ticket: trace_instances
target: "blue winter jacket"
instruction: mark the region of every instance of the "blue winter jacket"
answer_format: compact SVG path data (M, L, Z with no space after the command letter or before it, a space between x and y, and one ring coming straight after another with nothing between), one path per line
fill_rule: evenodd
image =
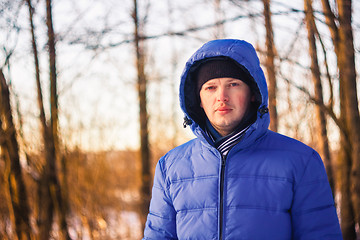
M317 152L305 145L295 140L268 130L269 116L267 109L268 95L266 81L254 48L246 41L226 39L210 41L200 48L187 62L181 79L180 90L181 107L187 117L196 138L172 150L160 159L156 167L151 202L143 239L184 239L208 240L215 239L238 240L287 240L291 239L318 240L343 239L341 233L332 195L322 161ZM197 101L191 89L193 85L191 71L195 66L206 59L219 56L228 57L236 61L246 69L257 83L261 96L261 103L258 109L256 120L246 132L242 140L232 148L224 160L208 138L200 122L201 116L196 116L194 105Z

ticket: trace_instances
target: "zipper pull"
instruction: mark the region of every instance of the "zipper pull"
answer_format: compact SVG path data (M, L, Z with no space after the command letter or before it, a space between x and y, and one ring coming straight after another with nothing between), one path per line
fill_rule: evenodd
M225 167L226 161L226 157L222 155L222 162L221 163L223 167Z

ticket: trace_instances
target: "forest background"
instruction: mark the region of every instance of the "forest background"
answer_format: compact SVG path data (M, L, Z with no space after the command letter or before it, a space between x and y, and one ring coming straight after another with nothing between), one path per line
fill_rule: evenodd
M163 0L159 1L141 0L102 1L90 0L0 0L0 187L0 239L141 239L149 203L154 167L159 157L172 148L192 138L191 130L182 126L183 117L178 100L178 88L181 72L186 61L197 48L207 41L219 38L234 38L247 40L255 46L268 81L271 129L303 141L318 151L322 156L334 195L344 239L359 239L360 207L360 134L359 100L360 2L348 0L298 0L294 1L276 0Z

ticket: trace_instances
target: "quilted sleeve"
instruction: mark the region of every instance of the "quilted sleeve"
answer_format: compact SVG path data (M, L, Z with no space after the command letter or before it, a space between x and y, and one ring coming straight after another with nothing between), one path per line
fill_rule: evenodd
M293 239L298 240L316 240L321 239L334 240L338 240L342 239L342 236L330 186L329 185L327 177L323 163L319 155L314 151L308 162L303 175L295 185L294 190L294 197L291 211L293 234Z
M154 179L154 183L152 191L152 198L150 204L150 208L145 227L143 240L147 240L170 239L177 239L176 230L176 213L173 207L172 202L168 194L168 190L161 163L165 160L161 158L156 167Z

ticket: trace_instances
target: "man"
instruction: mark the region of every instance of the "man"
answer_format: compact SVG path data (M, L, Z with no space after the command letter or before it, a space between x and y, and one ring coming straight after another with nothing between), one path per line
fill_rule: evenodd
M239 40L226 39L211 41L202 46L187 62L181 78L180 91L180 99L181 107L186 116L185 123L190 126L196 138L172 150L160 159L156 167L151 204L143 239L220 239L235 240L246 239L251 240L262 239L286 240L293 239L316 240L342 239L341 233L332 195L321 158L313 149L295 140L268 130L269 116L267 105L268 97L266 81L254 48L249 43Z

